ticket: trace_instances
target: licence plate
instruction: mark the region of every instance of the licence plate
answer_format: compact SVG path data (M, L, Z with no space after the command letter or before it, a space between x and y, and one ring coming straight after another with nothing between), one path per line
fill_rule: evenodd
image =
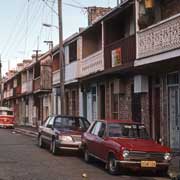
M141 161L141 167L156 167L156 161Z

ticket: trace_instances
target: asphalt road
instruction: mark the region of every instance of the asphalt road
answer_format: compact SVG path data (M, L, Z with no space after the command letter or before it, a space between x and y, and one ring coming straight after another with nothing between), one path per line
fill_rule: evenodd
M92 180L139 180L164 180L169 178L159 177L155 177L150 173L140 174L129 172L125 175L117 176L112 176L107 173L104 169L104 165L101 163L96 161L91 164L86 164L81 157L79 157L75 154L63 154L56 157L52 155L45 149L40 149L36 144L36 139L19 134L14 134L12 130L0 129L0 180L82 180L82 174L86 172L88 178L85 179Z

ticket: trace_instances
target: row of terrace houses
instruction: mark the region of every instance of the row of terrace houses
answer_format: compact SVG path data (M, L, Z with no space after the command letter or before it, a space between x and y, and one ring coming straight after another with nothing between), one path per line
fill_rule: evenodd
M64 76L65 94L65 111L67 115L78 115L85 116L90 121L97 119L115 119L132 120L136 122L141 122L145 124L150 134L154 139L168 145L175 150L180 149L180 42L180 4L179 0L128 0L122 2L119 6L113 9L92 7L89 11L93 12L89 18L89 26L81 30L64 41L65 72ZM14 107L16 115L16 123L21 124L37 126L50 114L61 114L60 89L60 75L61 68L59 62L59 49L57 45L51 50L40 56L37 61L31 59L31 62L23 61L22 68L5 80L4 85L4 103L10 106Z

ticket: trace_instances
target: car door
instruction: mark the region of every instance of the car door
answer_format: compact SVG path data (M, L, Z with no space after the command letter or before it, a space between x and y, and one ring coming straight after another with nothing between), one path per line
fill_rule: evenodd
M97 133L95 140L96 147L95 151L95 155L100 158L100 159L105 160L106 150L105 144L106 128L106 124L103 122L102 122L98 132Z
M43 137L48 144L50 144L52 139L52 136L54 133L53 129L54 121L55 118L53 117L51 117L48 122L44 128L43 133Z
M88 148L89 152L95 155L96 157L98 149L97 142L96 137L97 139L98 133L99 131L102 123L100 121L96 121L94 125L90 131L89 134L87 141Z
M44 142L47 143L48 142L47 139L46 132L47 130L46 129L49 122L52 117L50 116L48 117L46 118L48 119L46 119L44 124L43 125L39 127L39 131Z

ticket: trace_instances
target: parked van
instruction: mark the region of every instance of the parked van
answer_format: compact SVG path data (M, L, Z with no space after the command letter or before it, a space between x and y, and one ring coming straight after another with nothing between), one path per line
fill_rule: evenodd
M14 128L14 118L15 120L14 116L14 112L13 109L6 107L0 107L0 127L6 128L10 127L8 128Z

